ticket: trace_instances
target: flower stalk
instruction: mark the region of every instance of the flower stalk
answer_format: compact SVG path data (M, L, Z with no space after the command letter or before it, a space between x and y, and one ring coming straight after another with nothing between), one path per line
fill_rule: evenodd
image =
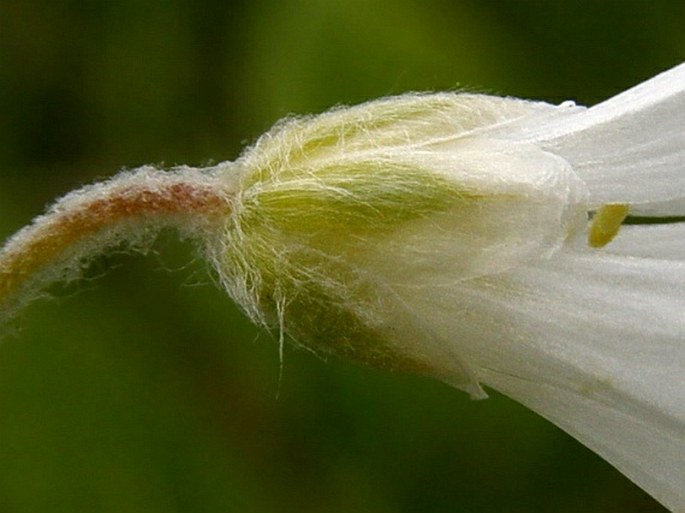
M167 226L185 229L187 235L191 235L189 228L206 229L230 213L229 197L224 188L218 187L209 176L188 168L167 173L148 168L142 168L134 172L124 173L106 182L85 188L65 197L54 205L50 211L8 240L0 252L0 320L5 320L53 280L77 277L80 269L90 259L116 244L142 245L158 229Z

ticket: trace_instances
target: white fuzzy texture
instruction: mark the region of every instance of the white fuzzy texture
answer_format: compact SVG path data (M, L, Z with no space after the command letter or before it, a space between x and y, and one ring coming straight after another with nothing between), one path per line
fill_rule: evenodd
M332 111L317 117L286 120L266 135L237 162L242 182L222 243L209 245L227 290L255 321L283 329L311 349L349 354L377 365L388 353L420 363L416 368L479 396L485 384L522 402L587 444L673 511L685 511L685 231L683 224L625 226L610 245L596 250L587 246L587 214L608 203L630 204L636 214L685 215L685 64L589 110L569 104L558 106L478 95L407 95ZM437 176L465 192L450 199L426 185ZM409 220L401 218L402 209L418 213Z

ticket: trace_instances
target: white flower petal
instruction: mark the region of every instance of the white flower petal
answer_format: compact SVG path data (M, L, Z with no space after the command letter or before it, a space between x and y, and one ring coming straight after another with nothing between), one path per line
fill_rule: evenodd
M623 226L618 235L604 250L611 253L628 256L672 260L685 260L685 223L673 223L669 224L653 224Z
M544 148L567 159L578 174L587 184L596 205L613 202L637 204L670 201L658 215L676 215L685 212L685 113L685 64L681 64L639 85L585 111L576 111L573 115L553 118L547 122L533 118L529 131L525 133L525 139L537 142Z
M650 405L643 405L641 411L626 411L623 407L624 399L607 394L585 394L569 388L540 383L492 372L483 377L493 387L510 396L554 423L602 456L665 505L675 511L684 511L685 505L682 489L685 478L683 467L683 431L676 425L671 425L667 419L659 423L658 413L651 410Z
M668 200L658 201L654 201L647 203L635 205L631 205L630 211L631 215L650 217L682 217L685 213L685 198L679 197Z
M604 457L655 497L671 508L685 508L685 395L685 311L681 294L685 287L685 262L631 258L588 251L563 255L498 276L464 282L463 286L432 290L434 295L415 295L407 299L416 315L433 328L459 355L459 368L468 367L477 380L519 400L564 429Z

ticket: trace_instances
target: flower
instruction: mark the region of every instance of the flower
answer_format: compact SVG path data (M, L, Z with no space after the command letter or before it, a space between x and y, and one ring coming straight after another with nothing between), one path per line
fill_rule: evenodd
M685 63L592 108L461 93L409 94L279 123L236 160L205 169L181 167L168 173L146 166L64 196L49 211L8 240L0 252L0 325L51 281L75 278L92 255L123 243L145 249L145 240L165 225L198 242L228 292L252 320L321 355L338 355L379 367L416 372L446 381L477 398L487 397L483 387L496 389L538 412L599 453L667 507L685 512L685 222L623 225L627 216L677 221L685 214Z
M222 232L208 242L208 251L228 292L254 321L291 337L300 345L322 355L335 354L377 366L429 374L481 398L486 385L522 402L592 448L669 508L685 509L685 223L620 226L627 215L665 217L685 214L685 65L681 65L590 109L567 103L557 105L472 94L410 94L333 110L319 116L289 119L277 125L233 163L218 165L214 174L240 183Z

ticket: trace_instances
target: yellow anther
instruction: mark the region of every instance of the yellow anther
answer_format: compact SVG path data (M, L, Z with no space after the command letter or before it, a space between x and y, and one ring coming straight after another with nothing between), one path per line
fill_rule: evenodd
M588 237L588 243L591 247L598 248L602 247L609 243L618 233L621 225L627 216L629 209L629 205L625 204L608 204L602 206L596 211L591 224Z

